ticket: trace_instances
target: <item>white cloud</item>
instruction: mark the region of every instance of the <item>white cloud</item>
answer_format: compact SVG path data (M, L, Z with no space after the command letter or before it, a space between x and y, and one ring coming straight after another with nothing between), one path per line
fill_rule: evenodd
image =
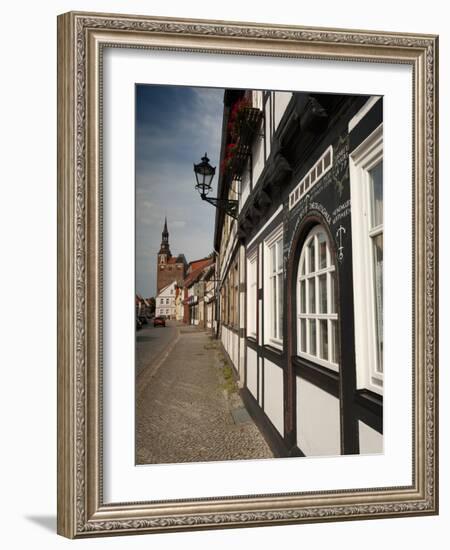
M171 221L171 226L177 228L182 228L186 226L186 222L182 220L176 220L172 222Z

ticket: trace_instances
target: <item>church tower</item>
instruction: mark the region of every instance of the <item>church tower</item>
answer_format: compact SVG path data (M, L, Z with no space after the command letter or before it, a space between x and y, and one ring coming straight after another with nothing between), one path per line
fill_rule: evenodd
M186 267L187 263L184 254L179 254L175 258L170 251L169 240L169 232L167 228L167 217L164 221L164 228L162 234L161 245L158 254L158 260L156 268L156 294L158 295L163 288L164 288L175 280L178 286L182 286L186 272Z
M157 257L157 296L160 292L160 291L175 280L178 286L182 286L185 275L187 262L183 254L180 254L176 257L172 257L169 244L169 234L167 226L167 218L165 218L164 227L162 233L162 239L159 251Z
M163 227L161 246L158 255L158 262L159 264L163 263L167 263L167 261L171 256L169 244L169 233L167 227L167 218L165 218L164 229Z
M164 227L162 233L162 238L159 252L157 258L157 293L159 294L160 290L166 286L167 282L168 263L169 263L171 257L171 253L169 245L169 234L167 226L167 218L165 218Z

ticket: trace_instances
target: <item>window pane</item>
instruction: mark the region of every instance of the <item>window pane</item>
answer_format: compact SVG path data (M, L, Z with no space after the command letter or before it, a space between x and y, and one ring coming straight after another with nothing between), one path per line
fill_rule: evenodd
M313 238L308 248L309 248L309 261L308 272L310 272L310 273L315 271L315 239Z
M318 252L318 256L319 264L318 269L322 269L327 267L327 247L326 238L324 233L319 233L318 238L318 245L319 249Z
M328 321L326 320L321 320L319 321L320 325L320 334L319 332L320 341L319 339L320 345L320 357L323 359L328 360Z
M315 301L315 278L312 278L308 280L309 303L308 313L314 313L316 312Z
M314 318L313 320L309 320L309 353L314 356L317 355L316 346L316 321Z
M330 309L329 313L337 313L337 304L335 288L335 271L331 271L328 276L330 277L330 294L329 305Z
M377 371L381 373L383 372L383 235L381 234L372 239L374 247L374 263L375 299L376 309L375 313L376 317L377 341Z
M272 318L272 337L276 338L277 334L277 322L276 307L277 303L276 288L276 277L272 277L271 283L272 291L272 308L271 312Z
M327 313L327 291L326 278L326 274L324 274L318 277L319 281L319 313Z
M283 336L283 290L282 286L283 282L283 278L281 274L277 276L278 286L278 332L277 337L281 339Z
M306 319L301 319L300 322L300 347L301 351L306 352Z
M279 240L276 245L277 249L277 270L281 270L283 267L283 253L282 240Z
M332 362L335 363L339 363L340 352L339 343L339 339L337 329L337 322L335 321L331 321L331 335L333 346L333 353Z
M300 265L300 275L304 275L305 273L305 255L303 254Z
M383 163L381 162L369 171L371 192L372 214L372 227L377 227L383 223Z
M307 281L303 280L299 282L300 286L300 297L299 312L302 313L306 313L306 282Z
M276 245L274 245L270 248L271 262L271 271L273 274L276 270Z

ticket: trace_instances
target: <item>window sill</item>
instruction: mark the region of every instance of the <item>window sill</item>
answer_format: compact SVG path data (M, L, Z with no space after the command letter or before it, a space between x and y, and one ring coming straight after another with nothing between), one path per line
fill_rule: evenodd
M354 401L356 406L357 415L358 419L380 433L383 433L383 397L378 394L367 389L360 389L355 392L355 397Z
M222 326L228 329L229 330L236 332L239 332L239 328L235 325L222 322Z
M270 347L274 349L275 350L283 351L283 344L284 344L283 340L273 339L275 338L270 338L264 343L264 347Z
M303 352L299 352L297 357L305 359L312 363L313 363L330 370L334 372L339 372L339 365L328 361L318 357Z
M383 404L383 396L370 390L366 389L360 389L356 391L355 401L376 413L381 413Z
M275 354L280 355L282 354L283 350L282 346L278 345L280 344L270 343L268 343L264 344L264 349L265 349Z
M295 371L296 375L302 378L337 398L340 397L339 389L340 385L340 378L339 373L328 368L320 365L302 356L296 355L291 358Z

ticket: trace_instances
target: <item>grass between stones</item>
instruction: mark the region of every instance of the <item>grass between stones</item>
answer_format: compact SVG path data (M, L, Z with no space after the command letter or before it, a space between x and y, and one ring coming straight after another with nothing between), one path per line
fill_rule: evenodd
M220 386L229 394L237 392L237 387L236 383L234 379L233 371L232 367L227 364L225 360L222 362L224 363L221 369L224 382Z

